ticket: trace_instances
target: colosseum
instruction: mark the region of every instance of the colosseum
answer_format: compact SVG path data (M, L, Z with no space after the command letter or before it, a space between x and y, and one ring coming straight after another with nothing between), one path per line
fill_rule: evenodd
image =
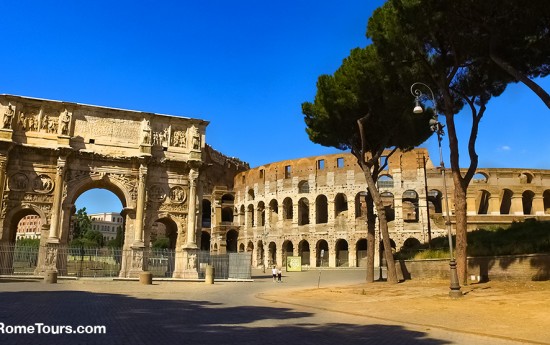
M287 256L300 257L302 265L310 266L349 267L363 266L367 247L364 196L367 188L364 176L354 156L348 153L342 153L272 163L236 173L233 190L216 190L210 195L205 195L203 211L212 204L212 214L202 214L212 218L211 227L203 227L203 240L212 239L210 249L215 252L233 251L252 252L253 266L285 265ZM408 152L397 152L389 157L382 157L389 164L377 183L390 218L389 227L392 246L398 250L402 247L427 242L429 238L447 235L445 217L450 216L453 225L453 187L451 179L446 180L450 210L445 210L444 193L444 180L439 167L435 167L426 149L419 148ZM550 221L550 170L503 169L479 168L469 188L467 197L469 230L490 226L500 226L531 218ZM379 263L379 255L375 254L375 266ZM380 242L380 234L376 230L376 241Z

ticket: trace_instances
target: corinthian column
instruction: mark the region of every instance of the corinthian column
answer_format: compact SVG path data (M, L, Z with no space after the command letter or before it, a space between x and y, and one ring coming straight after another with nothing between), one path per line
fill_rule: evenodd
M145 165L141 164L139 169L138 188L137 200L136 211L136 217L134 229L134 247L144 247L143 234L143 226L144 212L146 193L145 186L146 188L147 168Z
M53 202L52 213L50 223L50 229L48 241L50 243L59 243L59 228L61 207L62 195L64 184L63 178L66 162L66 158L59 157L57 163L57 171L55 181L54 198Z
M188 227L187 240L185 248L197 248L196 241L196 187L196 181L198 177L198 171L192 168L189 173L189 184L188 219Z

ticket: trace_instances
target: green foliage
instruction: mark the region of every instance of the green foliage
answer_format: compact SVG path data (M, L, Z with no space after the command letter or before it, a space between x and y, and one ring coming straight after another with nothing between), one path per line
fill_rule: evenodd
M18 239L16 242L16 246L19 247L31 247L38 248L40 245L40 239L35 239L25 238L21 238L23 239Z
M121 226L120 225L117 229L116 235L115 239L109 240L107 244L108 247L111 248L122 248L123 246L124 238L124 234L123 230Z
M468 233L468 245L467 249L468 255L473 257L482 256L516 255L542 253L550 253L550 222L545 222L532 220L528 220L524 222L514 222L508 227L490 227L486 229L480 229ZM431 247L435 249L430 250L426 244L412 250L408 248L404 248L396 254L399 259L414 259L449 258L448 243L448 236L443 236L432 239Z
M154 249L165 249L169 248L169 246L170 242L168 238L164 237L162 237L157 239L153 242L152 247Z
M73 235L73 239L78 239L84 237L87 231L91 230L92 226L92 222L91 218L87 215L86 208L84 207L77 211L74 218Z

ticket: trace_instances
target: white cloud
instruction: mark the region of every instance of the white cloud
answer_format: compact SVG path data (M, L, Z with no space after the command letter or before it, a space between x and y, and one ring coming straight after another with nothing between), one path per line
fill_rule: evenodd
M506 145L504 145L500 147L499 150L502 151L510 151L511 149L511 147Z

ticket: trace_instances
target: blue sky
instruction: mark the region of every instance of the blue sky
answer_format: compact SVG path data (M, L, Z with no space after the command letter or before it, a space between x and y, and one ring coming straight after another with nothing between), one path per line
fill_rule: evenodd
M305 132L301 103L314 100L318 75L334 73L352 48L368 44L365 34L366 24L373 10L383 4L383 0L312 1L159 1L35 1L20 0L2 2L3 51L0 55L0 93L11 94L198 118L210 121L207 131L207 143L228 156L234 156L255 166L282 160L339 152L310 142ZM550 110L523 85L513 85L500 97L491 101L481 125L477 145L481 167L549 168L550 142L546 140L550 123ZM79 198L78 203L92 211L92 204L109 205L106 195L94 191ZM438 162L437 140L433 137L425 143L434 162ZM469 114L458 117L459 126L466 128ZM466 165L467 152L462 148L461 163ZM467 134L460 133L460 144L467 143ZM546 90L550 90L550 79L541 83ZM444 138L444 155L448 156L447 142ZM93 212L113 210L93 208Z

